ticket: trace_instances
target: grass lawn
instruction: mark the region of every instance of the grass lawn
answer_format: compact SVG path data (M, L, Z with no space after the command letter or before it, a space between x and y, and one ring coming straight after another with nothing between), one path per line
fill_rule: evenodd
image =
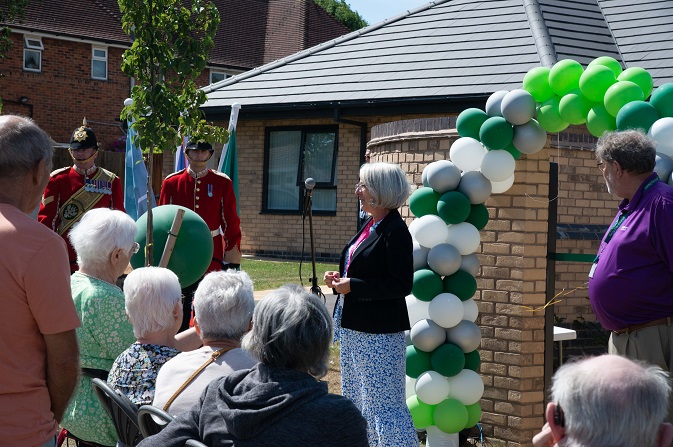
M274 289L289 283L301 284L303 282L303 286L311 286L312 266L310 259L305 260L302 264L300 273L300 261L275 261L243 258L241 265L241 269L247 272L252 279L255 291ZM323 275L326 270L338 270L338 265L334 264L316 263L316 275L319 286L323 285Z

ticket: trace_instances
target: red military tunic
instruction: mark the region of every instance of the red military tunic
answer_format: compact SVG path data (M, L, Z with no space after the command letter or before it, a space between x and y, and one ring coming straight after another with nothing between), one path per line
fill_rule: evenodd
M113 173L98 167L87 176L80 174L72 167L65 167L52 172L48 183L45 189L38 213L38 220L53 230L58 232L59 227L62 223L60 213L62 207L76 192L85 187L86 179L98 174L98 170L102 170L113 179L110 185L104 185L100 190L104 195L89 209L105 207L125 212L123 186L119 178ZM72 226L60 235L65 239L67 246L71 272L77 271L77 257L68 237ZM77 221L82 217L83 213L74 220Z
M162 185L159 201L159 205L173 204L183 206L196 212L207 224L213 235L214 248L213 259L207 272L222 270L222 261L240 264L241 260L240 243L241 239L240 220L236 211L236 199L231 179L223 173L209 169L196 174L188 169L184 169L167 176Z

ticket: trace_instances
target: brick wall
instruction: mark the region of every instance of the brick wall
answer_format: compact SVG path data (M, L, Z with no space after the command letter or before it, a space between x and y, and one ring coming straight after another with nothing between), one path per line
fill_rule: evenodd
M108 47L108 80L91 80L91 44L47 38L43 36L42 73L23 71L23 34L16 34L11 35L13 44L5 59L0 60L0 71L4 76L0 81L0 93L3 100L15 101L22 96L27 96L32 107L33 119L58 143L68 143L73 130L82 123L82 118L86 117L97 136L99 142L104 149L124 134L117 120L122 108L124 99L130 95L130 81L120 70L123 49ZM31 108L7 102L3 108L3 113L20 113L28 116Z

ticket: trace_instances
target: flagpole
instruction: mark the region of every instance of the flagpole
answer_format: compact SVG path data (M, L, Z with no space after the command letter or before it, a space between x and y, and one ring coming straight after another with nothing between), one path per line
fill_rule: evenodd
M229 125L228 130L230 134L235 131L237 124L240 108L241 110L241 104L237 102L232 104ZM218 167L218 171L222 172L223 167L229 145L229 141L223 145L222 153L219 162Z

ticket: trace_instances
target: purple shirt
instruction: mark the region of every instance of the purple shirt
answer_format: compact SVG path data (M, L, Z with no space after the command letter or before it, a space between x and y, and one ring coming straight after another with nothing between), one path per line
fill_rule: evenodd
M598 259L593 274L589 281L589 295L592 308L602 326L610 330L620 330L633 325L644 323L665 317L673 316L673 188L660 181L650 184L657 177L654 173L641 185L631 201L626 199L619 205L620 213L614 218L610 230L623 212L629 213L609 240L610 229L605 235L598 251Z

